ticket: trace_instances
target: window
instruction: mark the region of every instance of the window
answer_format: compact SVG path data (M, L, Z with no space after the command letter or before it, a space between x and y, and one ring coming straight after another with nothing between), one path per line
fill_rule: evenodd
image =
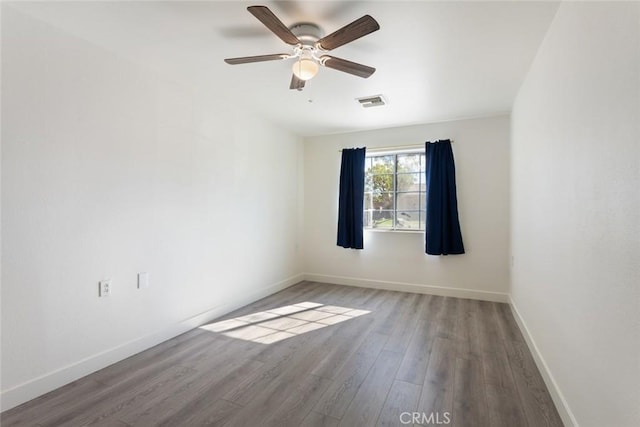
M425 222L425 157L424 150L416 150L409 152L377 153L368 154L365 163L364 228L369 229L394 230L399 231L424 230Z

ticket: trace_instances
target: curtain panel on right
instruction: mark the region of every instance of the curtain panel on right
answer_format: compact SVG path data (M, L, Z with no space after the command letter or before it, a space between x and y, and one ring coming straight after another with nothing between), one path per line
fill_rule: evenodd
M438 140L440 141L425 144L426 162L426 220L425 229L426 253L432 255L465 254L458 215L454 159L450 140Z

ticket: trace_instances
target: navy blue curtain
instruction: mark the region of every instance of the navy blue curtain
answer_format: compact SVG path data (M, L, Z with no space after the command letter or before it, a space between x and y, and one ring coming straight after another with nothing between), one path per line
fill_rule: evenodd
M426 159L426 223L425 227L426 241L426 253L432 255L464 254L464 249L458 216L454 159L450 140L441 140L434 143L427 142L425 147Z
M340 178L338 222L337 245L346 248L363 249L363 214L364 192L365 168L365 160L366 148L358 148L354 149L342 149L342 156Z

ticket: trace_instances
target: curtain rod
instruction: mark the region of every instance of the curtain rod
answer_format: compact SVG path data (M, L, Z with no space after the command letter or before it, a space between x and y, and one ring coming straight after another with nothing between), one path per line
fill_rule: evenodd
M417 149L424 148L424 144L415 144L413 145L396 146L384 147L373 147L367 150L373 152L378 151L391 151L396 150L413 149ZM449 139L450 143L454 143L454 140L450 140ZM439 141L432 141L434 142L429 141L429 143L434 143ZM337 152L342 152L343 150L341 149Z

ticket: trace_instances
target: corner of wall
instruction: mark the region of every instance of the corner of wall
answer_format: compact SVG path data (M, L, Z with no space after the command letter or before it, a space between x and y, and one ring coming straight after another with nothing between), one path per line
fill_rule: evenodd
M508 301L517 324L524 337L528 347L534 359L536 365L541 374L561 418L566 427L578 427L578 423L569 406L554 377L527 326L510 294Z

